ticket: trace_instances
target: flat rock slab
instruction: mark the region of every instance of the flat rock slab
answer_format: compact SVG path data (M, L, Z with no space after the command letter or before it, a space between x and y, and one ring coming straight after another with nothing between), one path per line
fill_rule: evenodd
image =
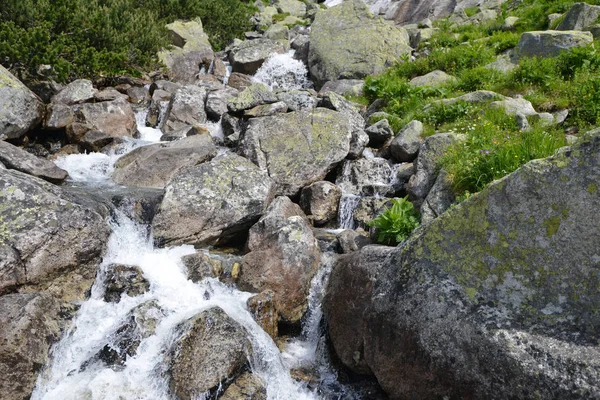
M4 141L0 141L0 161L9 169L14 169L46 180L55 183L59 183L63 181L68 177L68 173L55 165L54 163L48 160L37 157L18 147Z

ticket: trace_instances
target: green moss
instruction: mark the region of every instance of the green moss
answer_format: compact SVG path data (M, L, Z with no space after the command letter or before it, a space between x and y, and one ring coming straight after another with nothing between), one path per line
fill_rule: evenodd
M560 226L561 222L561 218L557 216L553 216L544 221L544 225L546 228L546 233L549 238L553 237L557 232Z
M598 190L598 185L594 183L591 183L587 185L587 192L591 194L596 194Z

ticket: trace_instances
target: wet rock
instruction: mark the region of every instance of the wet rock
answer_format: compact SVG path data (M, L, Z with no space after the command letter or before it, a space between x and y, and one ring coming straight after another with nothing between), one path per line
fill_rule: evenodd
M70 83L62 90L52 98L52 103L59 103L67 105L82 103L92 100L97 92L90 80L80 79Z
M317 240L320 249L322 253L340 253L339 243L335 234L330 229L324 228L313 228L313 234Z
M215 258L211 258L208 254L202 253L196 253L182 257L182 263L186 266L188 278L193 282L198 282L206 278L216 278L220 277L223 268L221 262Z
M176 130L185 126L195 126L205 123L207 119L205 108L205 102L208 95L207 89L192 85L188 85L182 87L176 91L171 100L167 109L163 126L163 132L167 133Z
M235 89L231 88L219 89L221 90L211 91L208 95L206 101L206 111L207 115L210 119L218 121L224 113L228 112L227 103L235 97L239 92Z
M41 369L48 364L50 347L61 337L62 322L60 304L51 296L39 293L24 293L0 296L0 373L3 377L0 381L0 389L3 399L10 400L22 400L30 397Z
M350 138L350 128L344 115L327 109L318 108L310 111L306 110L266 117L251 119L239 147L240 153L268 172L269 176L277 183L277 194L295 195L301 188L324 178L328 171L337 163L344 159L348 153ZM281 132L287 133L282 136Z
M337 235L337 238L343 253L346 254L354 252L359 250L365 246L371 244L371 240L365 235L353 230L345 230Z
M43 125L44 125L44 128L51 130L63 129L73 123L75 117L73 112L70 106L60 103L56 103L48 105Z
M150 287L149 282L144 278L142 270L138 266L112 264L107 267L106 290L105 289L104 300L107 302L119 302L123 294L133 297L140 295L148 291Z
M104 147L108 145L113 142L114 139L115 138L103 132L95 130L91 130L86 132L80 141L80 145L86 150L92 152L98 152Z
M394 184L395 172L393 165L388 160L381 158L363 158L355 160L345 160L342 168L342 172L336 180L336 184L344 193L351 194L368 196L379 195L384 195L394 193L397 189Z
M329 81L324 84L319 92L320 95L330 92L334 92L342 96L352 95L355 96L359 96L363 94L364 80L348 79L341 79L339 80Z
M384 119L379 121L365 129L365 131L369 137L369 147L377 148L381 147L390 139L395 135L387 119Z
M527 32L523 33L515 50L514 56L516 60L526 57L552 57L557 55L562 51L577 47L585 46L593 42L593 37L591 33L578 31L541 31Z
M455 135L448 133L439 133L425 139L420 148L418 157L416 161L416 172L410 179L406 187L407 192L410 200L414 203L416 207L420 206L434 184L437 178L441 165L441 158L448 147L456 140Z
M363 338L368 327L363 322L366 316L367 310L371 303L375 283L386 263L393 253L394 248L383 246L375 246L371 245L363 248L358 252L340 256L333 266L323 301L323 312L329 328L329 333L335 353L346 367L359 374L371 374L370 364L365 359ZM385 365L380 366L384 369Z
M232 113L239 113L245 110L247 110L260 105L274 103L278 101L277 96L265 85L261 83L257 83L249 86L243 90L235 97L229 100L227 106L228 110Z
M349 0L339 5L317 13L311 28L309 58L309 65L311 74L318 83L322 84L327 81L339 79L359 79L371 74L377 74L382 72L404 54L409 54L411 50L408 35L404 29L387 24L373 16L365 4L359 0Z
M443 170L441 170L434 184L422 205L420 210L421 216L421 223L424 224L428 223L439 216L449 208L457 198L452 188L452 182L447 173Z
M308 220L300 208L286 197L278 197L273 202L259 221L250 229L248 241L249 252L244 257L238 282L238 286L243 290L260 292L264 290L272 290L274 294L273 299L275 306L282 320L291 323L298 322L306 310L307 304L306 300L311 280L316 272L320 258L320 251Z
M316 225L322 225L333 219L337 216L338 205L342 194L342 190L334 184L326 181L318 181L302 189L300 199L300 205L305 213L311 218Z
M267 400L267 394L265 384L261 378L248 372L244 372L236 379L218 399L221 400Z
M441 86L447 83L457 81L454 77L449 75L443 71L439 70L435 70L425 75L413 78L409 81L409 85L415 87L434 87Z
M67 299L82 299L94 280L96 272L109 233L109 229L102 216L88 208L74 204L61 189L40 179L12 170L0 170L0 220L4 221L0 233L0 251L3 255L0 259L0 294L25 285L32 289L48 290L52 294Z
M251 75L255 73L269 56L275 53L282 53L286 51L283 45L277 41L264 38L262 39L258 39L245 41L231 51L229 55L229 59L231 63L233 71Z
M271 290L267 290L248 299L247 304L248 309L260 327L274 339L278 337L278 325L279 317L273 301L274 294Z
M58 167L52 161L37 157L24 150L5 141L0 141L0 161L4 164L6 168L20 171L43 179L55 183L60 183L65 180L68 176L67 172Z
M131 186L152 187L161 188L166 186L174 176L185 167L194 166L210 160L215 156L217 150L209 133L191 136L175 141L167 143L159 143L140 147L120 158L115 164L115 170L113 174L113 180L117 183Z
M298 111L304 109L312 109L317 107L318 101L311 90L293 90L285 91L281 91L276 94L279 101L283 101L288 107L289 111Z
M135 116L130 104L126 100L120 99L98 103L86 103L73 106L76 122L86 126L87 130L98 130L114 137L134 137L137 131Z
M253 84L252 77L248 75L236 72L232 72L228 80L227 84L231 87L240 91L245 89Z
M177 328L181 335L170 351L171 357L169 387L171 391L177 398L186 399L198 398L208 392L215 394L222 383L230 381L243 371L252 352L252 347L247 337L246 330L218 307L213 307L180 324Z
M4 99L0 111L0 140L20 138L25 134L39 125L44 114L44 105L37 95L36 95L7 70L0 65L0 98Z
M153 230L157 243L165 245L184 243L192 244L211 243L225 239L248 228L263 214L274 195L274 184L267 174L247 160L232 153L203 164L188 168L176 175L167 186L165 195L158 214L153 221Z
M390 152L394 160L398 162L413 162L417 157L421 143L421 136L423 132L423 124L419 121L413 120L400 130L398 134L390 144Z

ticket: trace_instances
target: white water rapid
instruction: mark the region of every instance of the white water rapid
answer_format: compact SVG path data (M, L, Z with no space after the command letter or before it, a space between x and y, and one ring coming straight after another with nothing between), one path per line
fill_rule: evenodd
M294 50L291 50L283 54L275 54L269 57L259 69L254 76L254 80L265 84L272 89L282 89L287 90L302 89L310 87L311 83L308 78L308 72L304 63L293 58Z

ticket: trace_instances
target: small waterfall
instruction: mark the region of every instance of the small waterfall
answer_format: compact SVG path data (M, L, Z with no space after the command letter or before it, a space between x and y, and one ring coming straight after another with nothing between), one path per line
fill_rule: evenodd
M288 90L308 88L310 84L308 77L308 72L304 64L300 61L293 58L294 51L292 50L283 54L277 54L270 56L254 75L254 80L264 83L272 89L281 89Z
M358 206L360 200L360 196L352 194L343 194L341 198L339 203L338 214L338 221L339 229L345 230L350 229L355 229L354 214Z
M146 118L148 114L148 110L149 109L146 108L136 111L135 115L137 127L141 140L149 142L156 142L160 141L162 134L161 130L157 128L146 127ZM159 121L164 121L164 116L168 102L160 102L160 108Z

